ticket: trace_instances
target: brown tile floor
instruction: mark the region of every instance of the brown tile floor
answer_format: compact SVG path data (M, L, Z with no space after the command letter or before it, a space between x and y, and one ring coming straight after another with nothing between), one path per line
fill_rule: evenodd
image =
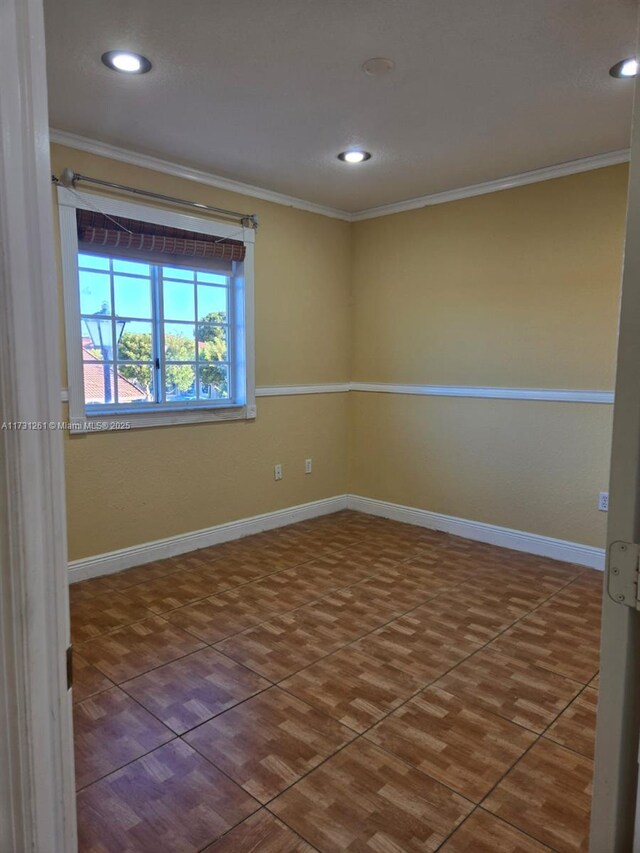
M72 627L75 640L75 728L80 850L84 853L195 853L388 851L444 851L448 853L515 853L587 851L596 701L601 575L592 571L347 511L71 586Z

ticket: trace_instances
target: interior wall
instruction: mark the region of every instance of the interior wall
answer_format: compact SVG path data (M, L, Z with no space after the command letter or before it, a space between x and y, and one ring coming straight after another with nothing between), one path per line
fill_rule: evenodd
M54 172L68 166L79 172L201 202L259 213L260 226L256 244L256 377L258 386L360 382L611 390L613 384L626 197L627 167L617 166L353 224L208 187L198 183L56 145L51 149ZM78 559L346 492L596 546L603 545L606 515L597 511L597 492L607 488L612 407L607 405L414 396L391 393L351 393L258 398L257 421L200 424L65 437L70 559ZM273 481L273 464L283 463L284 480ZM314 458L313 475L303 474L306 457Z
M613 390L628 167L616 166L354 224L353 241L352 380L359 382L402 384ZM411 396L367 393L351 393L350 488L356 494L596 546L604 545L606 515L597 510L598 491L607 490L612 406L595 404Z
M69 558L73 560L347 492L348 394L265 397L257 400L258 418L254 421L199 424L66 436L67 510L69 529ZM349 371L350 263L350 226L347 222L219 190L208 186L56 145L52 146L52 167L55 174L68 166L81 173L211 205L257 213L260 222L255 251L256 298L256 385L271 386L348 382ZM283 481L274 481L273 465L283 464ZM313 457L313 474L304 475L304 458Z

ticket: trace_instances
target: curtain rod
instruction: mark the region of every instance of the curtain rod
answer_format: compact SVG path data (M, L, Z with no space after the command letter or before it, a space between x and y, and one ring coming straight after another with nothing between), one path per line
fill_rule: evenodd
M68 188L73 187L79 182L85 182L163 201L200 210L204 210L238 220L243 226L258 229L258 219L257 214L248 214L182 199L99 179L80 174L66 167L58 177L52 174L52 182Z

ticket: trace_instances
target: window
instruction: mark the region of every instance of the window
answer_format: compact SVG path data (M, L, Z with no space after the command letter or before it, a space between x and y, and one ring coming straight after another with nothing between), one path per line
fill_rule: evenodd
M142 426L187 421L255 417L252 346L252 253L254 232L250 229L100 197L81 196L59 187L59 200L65 288L65 311L68 363L70 419L76 427L92 428L98 422L108 428L116 420ZM217 255L234 255L242 260L228 260L223 257L196 257L191 253L168 253L166 244L185 235L215 243L223 241L232 249L230 253L215 245Z

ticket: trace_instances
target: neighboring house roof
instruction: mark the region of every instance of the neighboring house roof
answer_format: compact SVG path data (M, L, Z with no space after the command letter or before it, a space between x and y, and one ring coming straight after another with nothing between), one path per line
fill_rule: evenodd
M84 395L86 403L99 403L104 402L105 380L104 366L102 361L98 358L87 348L83 346L83 353ZM141 401L146 399L146 393L132 381L117 373L117 380L118 402L125 402ZM114 367L109 367L109 379L113 386Z

